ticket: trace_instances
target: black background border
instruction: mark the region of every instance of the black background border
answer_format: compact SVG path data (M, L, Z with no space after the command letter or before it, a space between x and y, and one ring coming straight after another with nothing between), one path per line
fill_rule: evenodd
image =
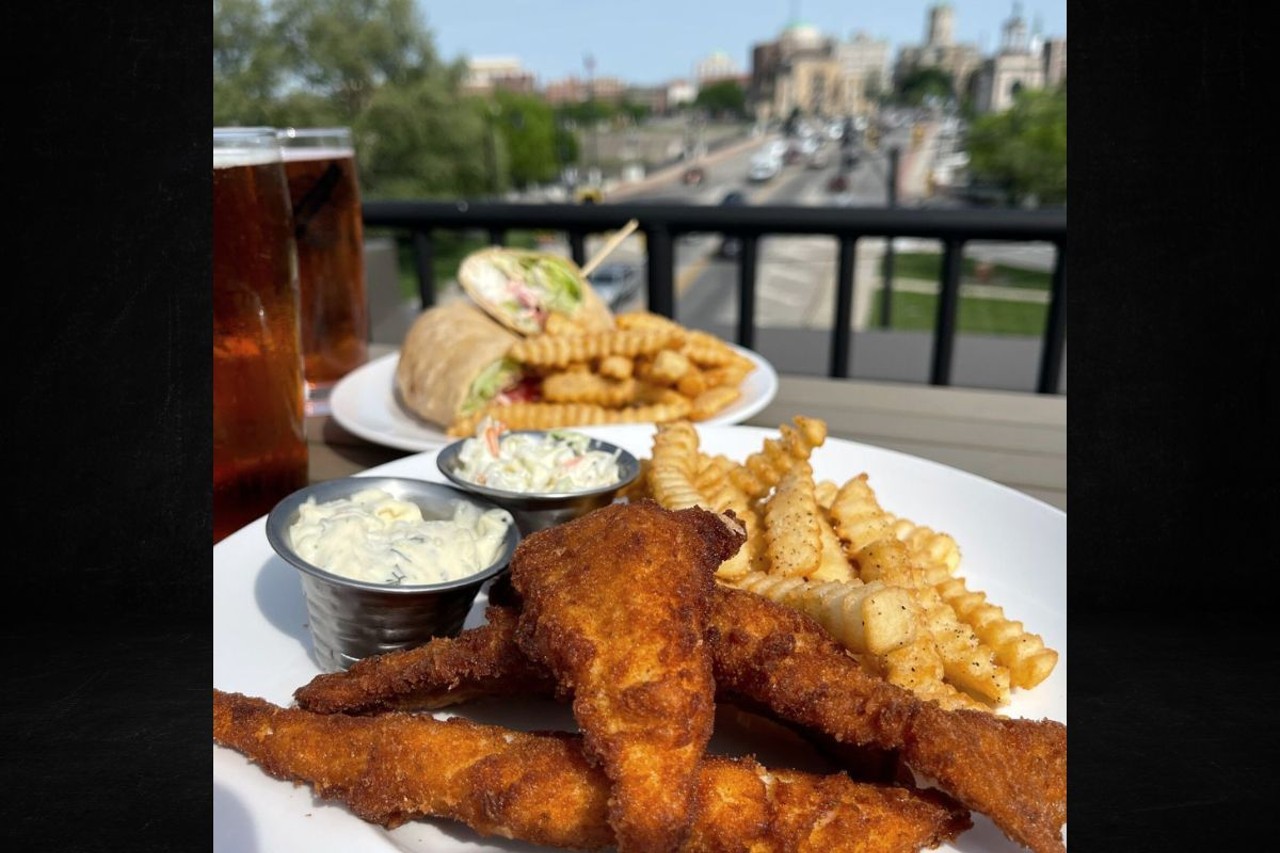
M208 228L211 12L207 4L48 4L15 6L5 30L7 117L0 134L11 202L9 327L20 332L9 359L18 376L2 431L16 461L8 528L22 546L9 566L4 760L0 764L3 837L47 849L190 850L209 845L212 795L209 740L210 636ZM1188 5L1069 3L1071 396L1069 400L1071 836L1083 849L1168 850L1223 844L1261 830L1267 775L1275 765L1276 644L1264 632L1273 604L1262 584L1275 559L1267 543L1278 512L1275 241L1264 223L1263 179L1274 171L1263 123L1272 110L1260 3Z

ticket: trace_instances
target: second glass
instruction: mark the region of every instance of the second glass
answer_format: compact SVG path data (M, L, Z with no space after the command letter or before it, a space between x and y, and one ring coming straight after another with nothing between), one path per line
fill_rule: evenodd
M349 128L290 128L279 131L293 212L301 297L300 315L308 414L329 414L329 393L338 380L367 361L369 326L363 246L363 222L354 148Z

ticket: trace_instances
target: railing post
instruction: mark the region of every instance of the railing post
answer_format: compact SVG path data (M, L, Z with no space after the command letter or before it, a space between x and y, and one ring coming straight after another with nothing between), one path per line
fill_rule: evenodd
M575 264L581 267L586 263L585 236L581 231L574 231L569 233L568 237L569 241L571 256Z
M963 242L955 237L945 240L940 286L937 301L930 381L933 385L949 385L955 340L960 281L962 266Z
M836 378L848 378L850 371L852 310L855 282L855 262L857 238L843 233L838 239L838 251L835 312L833 319L833 336L829 376Z
M671 234L665 225L653 224L646 227L648 311L670 318L675 318L674 281L674 260Z
M416 229L413 233L413 244L421 307L424 310L435 306L434 259L434 242L430 230Z
M498 228L494 227L489 229L489 241L491 246L500 247L505 245L506 239L506 233L505 229Z
M758 235L750 234L740 237L739 266L738 272L739 280L739 295L737 341L742 347L754 348L755 338L755 300L758 259Z
M1051 294L1042 346L1041 358L1037 384L1037 393L1046 394L1058 394L1058 385L1065 343L1066 256L1063 246L1059 243L1055 243L1055 266L1051 281Z

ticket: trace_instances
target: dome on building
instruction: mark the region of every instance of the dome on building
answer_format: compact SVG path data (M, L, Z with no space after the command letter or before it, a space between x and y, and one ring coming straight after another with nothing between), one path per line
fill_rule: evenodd
M813 25L798 21L793 21L784 28L779 39L784 44L794 47L808 47L820 45L823 40L822 32Z

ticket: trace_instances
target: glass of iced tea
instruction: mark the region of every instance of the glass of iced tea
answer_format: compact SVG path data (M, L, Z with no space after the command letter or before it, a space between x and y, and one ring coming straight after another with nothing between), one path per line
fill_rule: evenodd
M367 360L369 327L363 248L363 222L354 148L350 128L288 128L279 131L291 199L298 259L301 300L301 325L308 414L329 414L328 396L338 380Z
M268 512L280 499L308 483L308 452L305 440L304 391L299 319L299 289L292 215L280 144L273 128L214 128L213 143L213 537L215 542Z

